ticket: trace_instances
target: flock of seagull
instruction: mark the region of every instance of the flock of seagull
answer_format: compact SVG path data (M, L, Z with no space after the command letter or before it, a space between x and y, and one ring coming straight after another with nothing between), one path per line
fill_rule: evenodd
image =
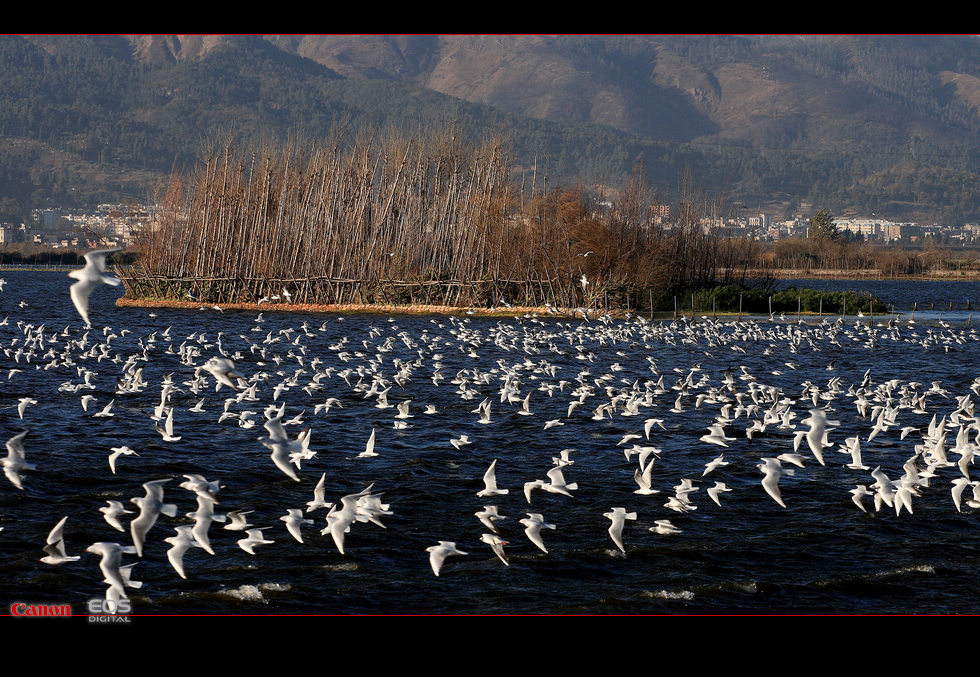
M817 322L696 319L655 322L634 316L570 319L527 313L508 320L475 322L465 315L431 317L432 327L414 335L378 318L364 336L343 336L323 348L321 338L344 324L344 315L327 315L318 329L307 316L295 326L264 332L261 312L238 337L200 330L180 337L169 327L138 337L129 353L116 347L129 329L93 328L89 297L100 284L119 285L106 271L106 257L117 249L89 252L85 268L72 273L70 296L84 326L51 331L40 316L0 322L8 388L31 369L78 376L59 385L58 395L79 399L77 415L91 418L138 417L162 447L184 443L189 411L204 425L245 430L248 448L234 453L254 455L263 446L270 456L261 467L265 482L295 496L295 504L281 506L281 526L249 524L249 515L271 506L239 506L225 513L225 479L208 479L199 470L143 480L143 494L99 508L113 536L90 544L84 551L98 556L107 602L117 603L143 584L132 577L154 538L169 544L167 559L177 577L188 580L203 560L186 561L191 550L217 555L211 538L219 528L242 535L236 545L251 556L285 537L301 548L316 532L344 556L352 528L367 523L386 529L385 518L397 515L398 488L385 470L365 488L332 499L326 472L339 461L329 447L357 448L343 461L367 467L393 453L378 442L378 419L403 434L423 434L452 401L453 428L467 430L438 443L463 460L475 442L486 453L500 427L517 427L536 442L575 439L575 446L556 445L549 460L529 469L505 448L468 481L466 492L483 505L472 515L483 533L434 534L425 552L435 577L481 546L504 566L529 547L545 555L560 520L544 515L588 490L613 481L623 505L609 505L596 516L606 520L610 555L626 557L639 523L657 539L684 533L685 519L707 506L719 511L739 495L770 499L770 510L791 510L794 472L817 467L833 473L831 485L865 514L913 514L918 499L944 493L955 511L980 508L980 480L970 474L980 443L980 423L972 400L980 394L980 376L960 392L949 392L943 383L877 379L871 367L850 384L840 375L848 356L826 361L825 379L790 380L805 353L873 355L883 344L904 344L940 356L980 339L972 328L923 327L893 319L877 324L828 319ZM10 491L29 495L54 469L43 464L44 421L31 418L39 400L55 393L39 392L19 398L7 423L27 427L9 436L3 467ZM47 566L82 566L82 556L67 553L65 538L71 515L55 516L39 561ZM132 477L144 455L139 439L124 439L106 450L109 473ZM732 365L715 374L696 364L661 364L659 346L686 347L690 356L729 357ZM735 363L749 350L769 361L768 373ZM197 508L184 513L173 498L172 485L184 490ZM590 476L589 465L598 458L618 469L613 475ZM328 413L359 407L342 425L325 422ZM160 382L145 378L148 364L166 363ZM419 402L435 389L445 394L441 404ZM502 531L501 524L521 524L527 548L517 541L516 527ZM447 352L467 366L447 373ZM501 512L504 503L523 514L518 520ZM870 448L876 456L874 467L862 460ZM140 401L119 413L119 401ZM367 431L365 407L375 415ZM695 500L702 488L710 504ZM148 393L156 405L143 407Z

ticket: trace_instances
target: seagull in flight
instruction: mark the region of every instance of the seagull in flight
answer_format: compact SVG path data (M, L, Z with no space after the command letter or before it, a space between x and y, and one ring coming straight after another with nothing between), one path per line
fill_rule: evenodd
M498 495L504 495L509 493L509 489L498 489L495 473L496 463L496 458L491 464L485 473L483 479L485 486L483 490L479 491L476 495L480 497L486 497Z
M89 296L96 287L101 283L117 286L121 284L121 280L113 276L106 275L106 257L110 254L121 250L121 248L97 250L85 254L86 265L82 268L69 272L68 277L79 280L70 286L70 295L73 303L87 327L91 327L89 316Z
M438 577L444 561L447 556L456 555L466 555L469 553L459 550L456 546L455 542L447 541L439 541L438 545L428 547L426 550L429 554L430 564L434 574Z
M44 548L45 556L40 559L41 562L54 565L61 564L67 562L80 560L80 556L68 556L65 549L63 534L63 527L68 517L64 516L56 525L49 534L47 538L47 544Z
M626 509L622 507L615 507L602 515L609 519L612 523L608 530L608 532L615 545L625 554L625 548L622 539L622 534L625 520L635 520L637 516L637 512L626 512Z
M21 472L23 469L36 470L35 466L26 462L23 441L28 432L26 430L7 440L6 446L8 453L6 457L2 459L2 463L5 475L16 488L23 490Z

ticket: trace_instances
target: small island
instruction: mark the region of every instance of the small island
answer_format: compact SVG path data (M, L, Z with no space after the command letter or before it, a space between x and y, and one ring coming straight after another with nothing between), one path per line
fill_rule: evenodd
M501 140L466 143L450 129L427 137L385 135L345 142L340 137L312 145L256 149L214 144L203 154L197 173L173 175L154 227L139 232L136 256L118 269L126 289L121 305L181 304L247 308L362 309L408 312L550 313L555 314L719 312L757 313L802 312L811 313L884 312L884 303L854 292L817 292L810 290L771 291L776 276L759 242L747 237L728 237L721 229L706 227L706 216L719 207L691 188L668 207L637 172L624 188L601 196L581 188L536 189L537 177L514 167ZM832 220L816 244L825 249L835 241Z

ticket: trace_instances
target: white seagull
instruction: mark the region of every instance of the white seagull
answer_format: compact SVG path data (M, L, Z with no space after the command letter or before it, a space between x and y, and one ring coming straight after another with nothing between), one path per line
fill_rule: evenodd
M325 473L323 473L314 490L314 497L312 501L307 502L307 508L306 512L310 512L322 508L329 508L333 506L333 504L325 501Z
M658 490L652 488L652 471L655 459L650 459L649 463L641 467L634 470L634 479L640 487L633 492L642 495L650 495L660 493Z
M235 510L227 513L226 517L228 521L225 525L224 529L235 531L245 531L254 525L247 523L246 515L251 513L253 511Z
M101 555L100 568L107 583L121 595L125 596L124 590L129 576L121 572L121 554L136 554L136 548L132 546L122 546L118 543L98 542L86 548L86 552Z
M703 477L708 474L717 468L723 466L729 465L729 462L724 461L724 455L722 454L714 459L708 463L705 467L706 468L702 474Z
M482 523L495 533L499 533L495 523L496 520L506 519L506 517L499 514L497 505L491 505L489 506L484 506L482 510L475 513L475 516L479 518Z
M86 267L68 273L68 277L79 280L70 286L70 294L72 301L87 327L91 327L89 316L89 296L96 287L101 283L117 286L121 284L121 280L105 274L107 255L121 250L121 248L97 250L85 254Z
M303 517L303 513L301 508L289 508L287 514L279 518L286 524L286 528L296 541L303 543L301 528L303 524L313 524L314 520L307 519Z
M36 470L35 466L26 462L23 441L29 431L25 431L16 435L8 440L6 444L8 454L3 460L3 466L6 477L19 489L23 490L22 478L20 474L23 469Z
M174 436L173 431L173 408L170 408L162 428L158 422L154 423L156 431L161 435L163 441L172 442L180 441L181 436Z
M187 550L191 547L203 547L194 537L192 533L193 526L185 525L175 527L176 533L175 535L164 539L164 541L170 543L171 547L167 552L168 559L173 567L180 577L186 579L184 571L183 558Z
M132 502L140 507L140 515L130 523L130 527L133 543L136 549L136 554L141 557L146 535L155 523L161 513L174 518L177 512L177 505L163 503L163 485L171 480L167 479L152 481L143 484L145 491L145 496L132 498Z
M93 413L93 417L102 417L100 418L112 417L115 415L110 412L114 404L114 400L113 398L101 411Z
M267 421L264 426L269 433L267 437L261 437L257 439L272 452L271 457L276 466L289 477L297 482L301 481L291 463L291 453L298 453L302 452L303 443L301 439L290 440L281 423L281 415Z
M525 533L532 542L545 553L548 553L540 534L541 528L556 529L556 525L545 522L542 514L536 513L527 513L528 517L519 521L525 526Z
M668 520L655 520L655 526L648 529L651 531L663 535L668 535L680 533L683 531L676 527Z
M715 486L707 489L708 496L721 508L720 497L721 493L733 491L723 482L716 482Z
M509 543L495 534L485 534L487 533L481 535L481 541L490 546L493 551L504 564L510 566L504 552L503 546Z
M122 455L138 455L136 451L126 446L116 447L111 448L112 453L108 456L108 463L113 474L116 474L116 463L118 458Z
M215 554L211 546L208 531L213 521L223 522L227 519L226 515L219 515L214 512L214 506L216 502L212 496L205 492L201 492L196 495L198 509L185 515L195 520L195 524L191 527L191 533L196 542L210 554Z
M374 451L376 436L376 429L373 428L370 436L366 444L365 450L359 453L357 458L363 458L375 457L379 455Z
M65 549L63 534L63 528L68 516L64 516L51 531L47 538L47 544L44 549L46 555L39 560L44 563L55 565L67 562L80 560L80 556L68 556Z
M430 565L435 575L438 577L444 561L447 556L456 555L465 555L469 554L457 548L455 542L444 541L440 541L438 545L428 547L426 550L429 554Z
M575 482L566 484L561 467L557 466L550 469L547 474L550 482L545 482L539 479L524 483L524 493L528 503L531 503L531 491L534 489L542 489L551 493L562 494L568 496L572 496L571 491L577 490L578 486Z
M18 404L17 408L20 419L22 419L27 407L37 404L37 400L33 399L29 397L23 397L18 400Z
M216 391L220 389L221 385L225 385L235 390L240 390L231 377L240 378L244 378L236 370L235 364L232 360L215 356L210 359L202 368L212 374L216 380Z
M125 533L125 529L118 518L124 514L132 514L134 511L127 510L120 501L113 500L107 500L108 505L98 509L104 514L105 521L115 529Z
M637 516L637 512L626 512L626 509L622 507L613 507L610 512L604 513L604 517L610 519L612 523L607 531L615 544L625 555L625 548L622 539L622 532L626 520L636 520Z
M792 474L792 470L784 470L779 460L774 458L768 458L764 457L760 460L764 462L756 467L765 475L762 481L762 485L766 492L781 506L785 508L786 506L781 496L781 493L778 485L779 479L783 474Z
M263 538L262 529L248 529L246 532L247 537L237 541L237 544L244 550L250 554L255 555L254 548L256 545L271 544L276 541Z
M497 485L495 474L495 468L497 460L495 459L491 464L485 473L483 479L485 486L483 490L479 491L476 495L480 497L486 497L498 495L505 495L509 493L509 489L499 489Z

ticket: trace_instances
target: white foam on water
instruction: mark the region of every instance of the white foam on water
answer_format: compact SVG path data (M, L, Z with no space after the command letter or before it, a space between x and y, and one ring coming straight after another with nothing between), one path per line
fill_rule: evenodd
M324 565L323 568L332 571L354 571L358 570L357 564L350 562L346 562L341 564L331 565Z
M267 601L257 585L243 585L238 588L218 591L222 594L245 601L256 601L265 603Z
M243 601L267 603L268 601L264 593L267 592L281 592L290 590L291 586L287 584L273 583L264 583L257 585L246 584L234 589L228 589L219 591L220 593Z
M685 590L675 591L661 590L659 591L644 591L644 596L657 599L693 601L695 596L693 591Z
M936 573L933 565L923 564L918 565L912 565L892 570L884 571L878 573L877 576L882 577L899 576L911 573Z

